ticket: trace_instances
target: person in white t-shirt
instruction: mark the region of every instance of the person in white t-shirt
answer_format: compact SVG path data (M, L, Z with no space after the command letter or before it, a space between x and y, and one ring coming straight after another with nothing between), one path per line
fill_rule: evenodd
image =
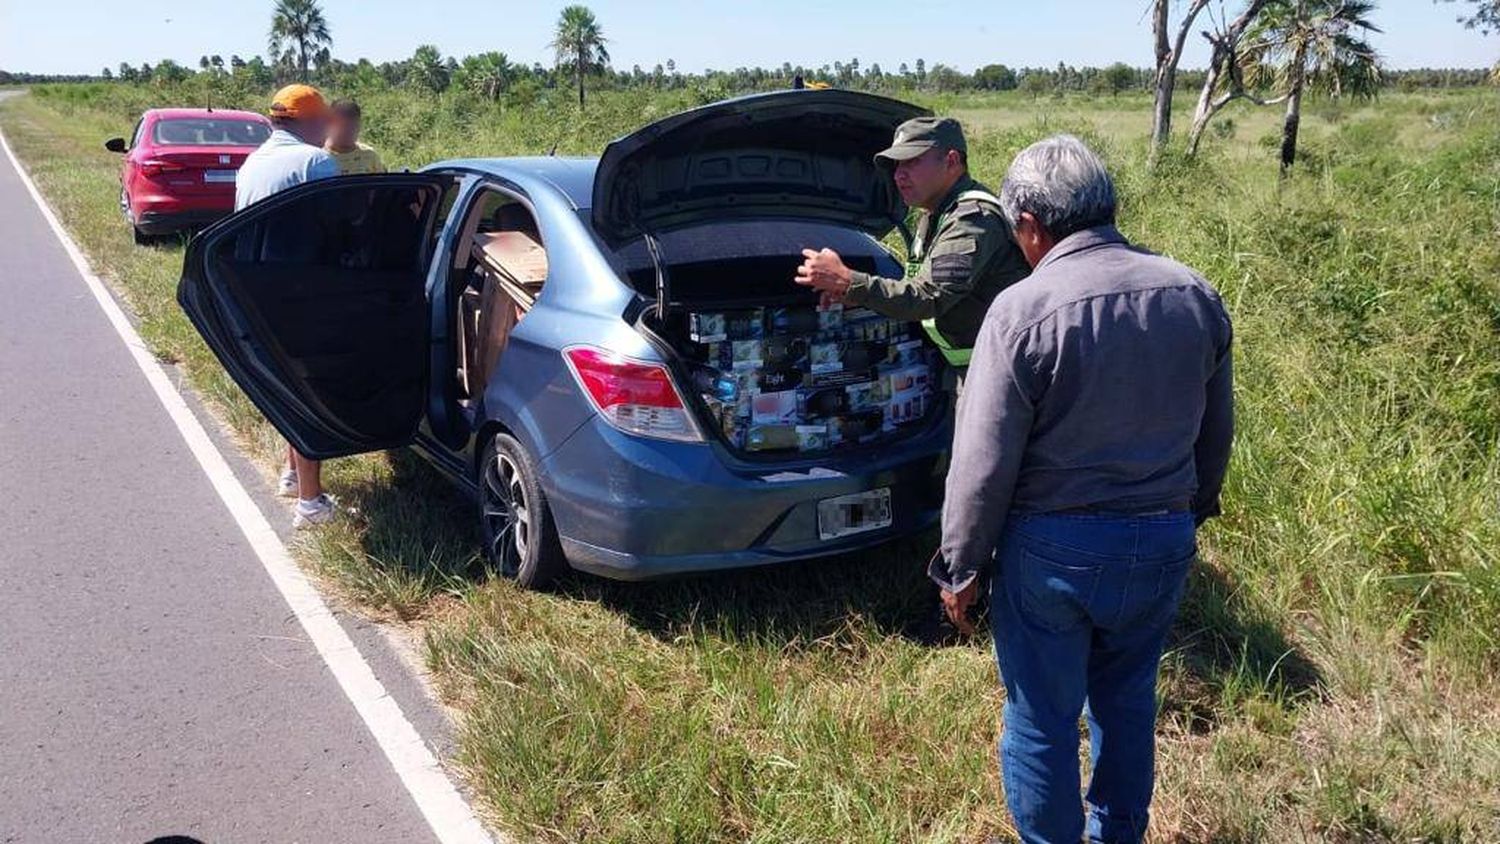
M274 131L268 139L248 156L237 173L235 211L240 210L279 192L307 182L339 175L339 167L323 146L327 133L330 107L320 91L310 86L295 83L282 88L274 96L269 112ZM293 523L297 528L324 523L332 519L337 512L333 501L323 490L321 480L321 462L303 457L288 443L287 463L280 476L277 492L284 497L298 497Z

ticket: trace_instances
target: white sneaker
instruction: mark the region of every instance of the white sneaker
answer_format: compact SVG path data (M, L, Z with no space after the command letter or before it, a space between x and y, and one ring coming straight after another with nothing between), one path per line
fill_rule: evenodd
M312 500L299 500L294 511L293 527L297 529L327 523L334 519L337 514L337 508L333 498L325 493Z
M287 468L280 474L278 484L277 490L279 497L297 497L299 489L297 472L293 469Z

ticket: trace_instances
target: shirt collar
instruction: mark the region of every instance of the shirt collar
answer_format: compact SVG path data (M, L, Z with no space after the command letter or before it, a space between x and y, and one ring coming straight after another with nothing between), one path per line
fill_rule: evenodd
M958 179L937 205L933 216L942 215L955 204L959 195L965 191L978 186L976 182L971 175L966 173Z
M1127 243L1126 239L1113 224L1105 224L1072 233L1057 243L1037 265L1034 271L1070 255L1100 246Z
M299 137L288 130L284 129L274 129L267 141L274 142L279 145L306 145L306 142Z

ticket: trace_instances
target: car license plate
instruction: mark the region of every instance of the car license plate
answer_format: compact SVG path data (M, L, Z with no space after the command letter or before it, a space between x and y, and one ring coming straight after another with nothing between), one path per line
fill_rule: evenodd
M892 523L891 496L889 487L822 500L818 504L818 522L820 539L825 541L863 532L889 527Z
M236 180L237 170L206 170L204 174L204 183L226 183L233 184Z

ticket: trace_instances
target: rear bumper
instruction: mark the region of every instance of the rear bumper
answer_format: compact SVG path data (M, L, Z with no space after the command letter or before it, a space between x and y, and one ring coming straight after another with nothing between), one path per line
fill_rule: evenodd
M227 209L191 209L193 210L147 211L139 213L134 220L135 227L149 235L167 234L186 230L203 228L229 215L231 211Z
M682 575L758 567L842 554L880 545L926 528L938 522L941 512L940 506L922 510L917 519L909 519L907 524L895 523L892 527L825 544L816 549L797 553L773 553L752 549L726 553L663 555L646 555L617 552L565 537L561 541L565 556L573 568L599 576L621 581L641 581Z
M542 463L542 477L567 559L576 568L613 579L638 580L690 573L766 565L844 553L883 543L927 528L939 519L951 426L949 419L937 419L925 430L902 441L837 459L791 464L761 464L737 460L719 445L670 443L625 436L597 418L588 423ZM817 503L824 499L883 487L892 489L892 525L826 542L818 537Z

